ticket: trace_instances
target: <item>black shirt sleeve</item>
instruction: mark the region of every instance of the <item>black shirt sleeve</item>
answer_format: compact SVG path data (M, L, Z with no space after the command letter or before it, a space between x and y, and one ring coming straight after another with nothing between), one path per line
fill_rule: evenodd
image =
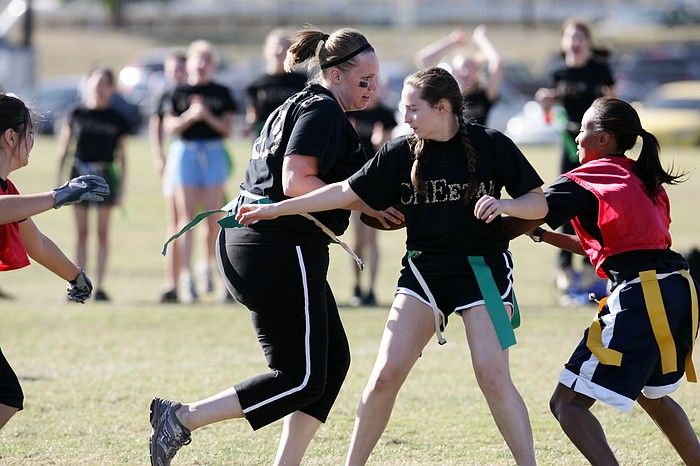
M509 196L516 198L534 189L543 185L543 181L518 147L508 138L504 135L496 132L494 135L496 168L496 173L502 178L501 182Z
M294 124L284 156L294 154L315 157L319 159L319 163L332 152L328 150L332 135L336 133L340 115L345 118L339 106L330 100L319 99L300 115ZM332 165L335 160L323 160L323 166Z
M549 210L544 222L553 229L556 229L575 217L579 217L583 224L593 222L597 222L598 202L593 194L565 176L560 176L556 181L545 190L545 195Z
M392 142L388 142L358 171L348 179L350 186L359 197L372 208L378 210L383 210L400 202L401 176L400 151L387 149Z

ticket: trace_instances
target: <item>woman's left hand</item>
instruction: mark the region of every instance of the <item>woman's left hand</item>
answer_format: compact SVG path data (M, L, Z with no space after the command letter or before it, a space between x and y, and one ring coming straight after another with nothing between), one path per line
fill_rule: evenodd
M268 220L276 218L280 215L275 212L275 204L267 204L263 205L259 204L242 204L239 208L236 214L236 220L242 225L248 226L249 225L260 220Z
M505 212L504 200L500 200L488 195L483 195L476 203L474 211L475 217L488 223L489 223Z

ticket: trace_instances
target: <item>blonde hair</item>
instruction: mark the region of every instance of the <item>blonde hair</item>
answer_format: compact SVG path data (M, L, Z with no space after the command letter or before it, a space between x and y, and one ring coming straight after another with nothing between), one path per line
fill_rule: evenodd
M206 55L210 57L212 63L217 64L218 62L218 57L212 44L208 41L199 39L201 40L196 40L190 43L187 49L187 58L191 57L195 55Z

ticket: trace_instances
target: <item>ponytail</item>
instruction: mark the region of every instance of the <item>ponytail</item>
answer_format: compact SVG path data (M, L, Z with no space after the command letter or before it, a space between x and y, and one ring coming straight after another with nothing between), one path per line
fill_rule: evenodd
M293 43L288 50L284 62L284 68L286 72L291 72L295 65L302 63L316 56L316 51L320 42L328 40L329 36L328 34L318 30L306 29L298 32Z
M619 99L608 97L602 97L595 100L592 105L593 117L591 121L595 132L606 132L612 135L615 140L616 150L623 153L633 148L639 136L642 140L642 148L639 156L632 169L633 173L640 178L648 194L653 198L661 184L675 185L683 181L684 173L667 172L662 167L659 156L660 150L659 142L655 136L642 128L638 113L629 103Z
M373 48L362 33L352 28L342 28L335 31L331 35L316 29L307 28L302 30L297 33L292 44L288 50L284 63L284 71L291 72L295 66L313 58L321 69L336 67L342 70L347 70L357 65L356 55L366 52L374 52Z
M642 140L642 148L638 158L633 166L632 170L641 180L650 196L653 196L662 184L675 185L683 181L684 173L673 173L673 166L669 172L665 171L660 162L660 146L656 137L652 134L642 128L639 133Z

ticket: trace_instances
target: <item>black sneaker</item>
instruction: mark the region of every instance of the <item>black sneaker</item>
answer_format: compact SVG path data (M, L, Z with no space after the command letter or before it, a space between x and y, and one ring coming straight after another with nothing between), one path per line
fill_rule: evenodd
M175 413L181 404L177 402L161 399L156 397L152 401L150 407L150 422L152 426L152 431L149 441L151 466L169 466L177 451L183 446L191 443L191 433L176 418Z
M376 297L375 296L373 290L371 290L363 297L362 301L362 305L367 306L373 307L377 305Z
M363 298L361 289L359 286L355 286L354 288L352 297L350 298L349 305L352 307L358 307L362 305Z
M178 303L178 298L177 291L173 289L163 292L159 300L160 303Z
M95 301L103 301L105 302L110 301L110 298L103 290L99 289L95 291L94 296Z

